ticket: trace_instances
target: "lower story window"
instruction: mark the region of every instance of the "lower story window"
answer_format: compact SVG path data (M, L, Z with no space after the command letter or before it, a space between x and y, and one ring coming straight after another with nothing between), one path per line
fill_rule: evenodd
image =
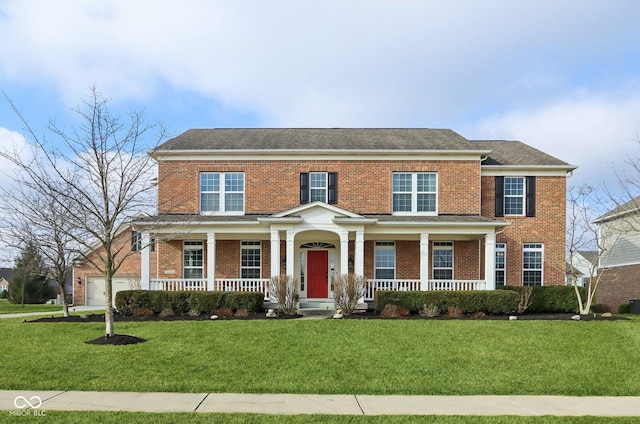
M495 249L496 253L495 264L495 282L496 286L505 286L506 268L506 243L496 243L496 247Z
M395 242L380 241L375 243L375 279L395 279Z
M183 278L188 279L203 279L203 241L184 241L183 248Z
M261 278L261 241L241 241L241 278Z
M453 242L434 242L433 247L433 280L453 280Z
M539 286L543 285L543 243L525 243L523 246L523 286Z

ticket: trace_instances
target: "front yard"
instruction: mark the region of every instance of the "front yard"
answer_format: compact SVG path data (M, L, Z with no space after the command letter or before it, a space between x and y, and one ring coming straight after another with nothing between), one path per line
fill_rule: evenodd
M23 323L21 319L0 320L0 355L3 365L0 381L2 389L35 390L70 390L362 394L438 394L442 395L483 394L640 395L640 381L634 368L640 361L640 321L590 322L554 321L362 320L327 320L126 322L116 323L116 332L145 338L148 342L126 346L99 346L82 343L102 335L105 325L98 323Z

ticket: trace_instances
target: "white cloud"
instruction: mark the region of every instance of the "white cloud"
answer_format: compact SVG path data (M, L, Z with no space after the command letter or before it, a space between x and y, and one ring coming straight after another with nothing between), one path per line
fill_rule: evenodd
M553 102L534 109L523 109L483 119L467 137L476 138L517 139L572 164L579 166L568 184L589 183L596 186L605 183L613 189L618 181L615 174L627 168L625 162L629 156L636 156L640 151L638 136L640 132L640 96L612 99L602 95L592 94Z
M183 1L178 4L167 1L72 1L33 0L1 3L0 29L2 33L0 67L6 78L52 84L71 105L95 82L102 91L119 100L153 98L166 83L170 87L209 96L231 106L255 112L265 124L275 126L447 126L494 102L507 107L518 106L520 101L542 101L557 92L577 67L588 73L594 61L593 50L611 59L614 67L618 51L634 39L638 3L621 1L614 5L599 1L550 2L541 8L539 2L460 1L453 7L449 1L424 2L369 0L333 1Z

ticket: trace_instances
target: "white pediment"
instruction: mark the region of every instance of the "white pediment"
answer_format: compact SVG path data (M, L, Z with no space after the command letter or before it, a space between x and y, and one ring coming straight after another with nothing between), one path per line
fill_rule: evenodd
M323 202L316 201L308 204L301 205L295 208L272 215L270 218L301 218L303 222L322 223L331 223L336 218L363 218L362 216L332 205L327 204Z

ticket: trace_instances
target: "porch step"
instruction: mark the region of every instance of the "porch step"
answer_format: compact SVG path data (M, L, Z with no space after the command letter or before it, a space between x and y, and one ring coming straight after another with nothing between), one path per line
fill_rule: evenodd
M299 308L297 312L300 315L307 317L312 316L316 316L316 317L320 316L329 317L333 316L335 313L335 309L329 308Z

